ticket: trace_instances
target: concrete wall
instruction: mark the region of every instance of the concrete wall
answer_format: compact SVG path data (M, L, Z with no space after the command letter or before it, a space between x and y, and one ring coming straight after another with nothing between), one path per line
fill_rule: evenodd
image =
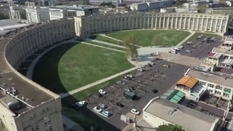
M143 113L143 119L153 127L159 127L160 125L171 124L173 124L169 122L164 120L149 113L145 111Z
M130 14L108 15L103 15L83 17L75 17L75 27L76 35L86 37L94 33L109 32L114 31L134 29L175 29L188 30L205 31L217 33L225 33L227 30L229 16L227 15L218 15L196 14L185 14L167 13L165 14L161 13L162 14L154 13L138 13L136 14Z

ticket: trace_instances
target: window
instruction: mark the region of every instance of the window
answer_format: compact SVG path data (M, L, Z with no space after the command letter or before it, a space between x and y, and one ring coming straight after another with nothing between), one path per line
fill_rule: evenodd
M199 84L202 85L206 85L206 82L200 81L199 80Z
M223 93L223 96L228 97L229 97L229 95L225 93Z
M222 87L218 85L217 84L216 89L222 90Z
M37 124L33 124L32 127L32 131L39 131L38 125Z
M221 92L217 91L215 91L215 94L220 95L221 95Z
M229 89L225 88L224 91L229 92L231 92L231 89Z
M215 86L212 84L208 84L208 88L209 87L213 88Z

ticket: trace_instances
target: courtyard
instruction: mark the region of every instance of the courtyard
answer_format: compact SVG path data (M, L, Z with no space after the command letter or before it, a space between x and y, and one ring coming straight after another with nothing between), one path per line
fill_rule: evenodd
M43 56L38 62L35 68L33 75L33 80L38 83L56 93L62 93L76 89L83 86L99 80L115 74L133 67L132 63L129 63L125 56L124 52L118 52L98 47L88 45L84 44L74 43L68 43L70 44L65 44L58 47L52 50Z
M190 32L185 31L171 30L132 30L128 31L120 31L111 33L107 33L106 35L120 40L124 40L126 36L127 36L130 34L134 34L137 39L139 40L140 46L174 46L176 45L184 39L189 35L190 35Z

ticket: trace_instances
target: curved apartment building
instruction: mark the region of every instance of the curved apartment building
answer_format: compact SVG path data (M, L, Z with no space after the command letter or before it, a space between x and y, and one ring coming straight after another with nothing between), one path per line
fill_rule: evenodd
M20 29L11 33L10 35L5 38L0 40L0 65L1 63L0 69L1 73L0 74L0 124L5 127L8 131L63 131L63 127L61 111L62 110L60 97L56 94L39 85L20 74L17 70L22 63L30 56L42 48L64 40L72 38L75 36L74 27L74 19L64 19L62 20L54 21L43 23Z
M160 13L136 13L134 14L129 14L107 15L101 15L81 17L75 17L75 31L77 36L81 36L86 37L94 33L109 32L114 31L134 29L173 29L186 30L205 31L217 33L226 33L228 24L229 15L218 15L198 14L194 14Z

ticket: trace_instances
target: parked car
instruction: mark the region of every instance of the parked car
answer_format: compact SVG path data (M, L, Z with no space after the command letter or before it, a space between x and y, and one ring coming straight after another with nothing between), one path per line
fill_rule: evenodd
M139 115L141 113L139 111L135 109L131 109L131 113L136 114L134 115Z
M187 45L191 45L193 43L191 42L187 42Z
M100 107L96 106L92 109L95 111L99 113L101 113L103 111Z
M174 48L174 50L179 51L180 51L180 48Z
M176 53L178 52L175 50L170 50L169 53L177 54Z
M87 103L87 102L83 100L81 101L75 103L75 104L80 107L82 107L86 105Z
M109 111L103 110L105 111L100 112L106 117L109 117L111 115Z
M130 77L130 79L135 77L132 75L128 75L124 76L125 79L129 79Z
M146 70L143 68L138 68L138 71L143 72Z
M102 90L104 89L99 89L99 94L103 95L106 94L106 91Z
M119 102L118 101L115 105L119 107L123 107L125 106L121 103Z
M189 50L185 50L186 53L191 53L193 51Z
M102 108L100 109L105 109L106 108L105 104L99 104L98 107Z
M183 49L185 47L182 45L178 47L180 48L178 49Z

